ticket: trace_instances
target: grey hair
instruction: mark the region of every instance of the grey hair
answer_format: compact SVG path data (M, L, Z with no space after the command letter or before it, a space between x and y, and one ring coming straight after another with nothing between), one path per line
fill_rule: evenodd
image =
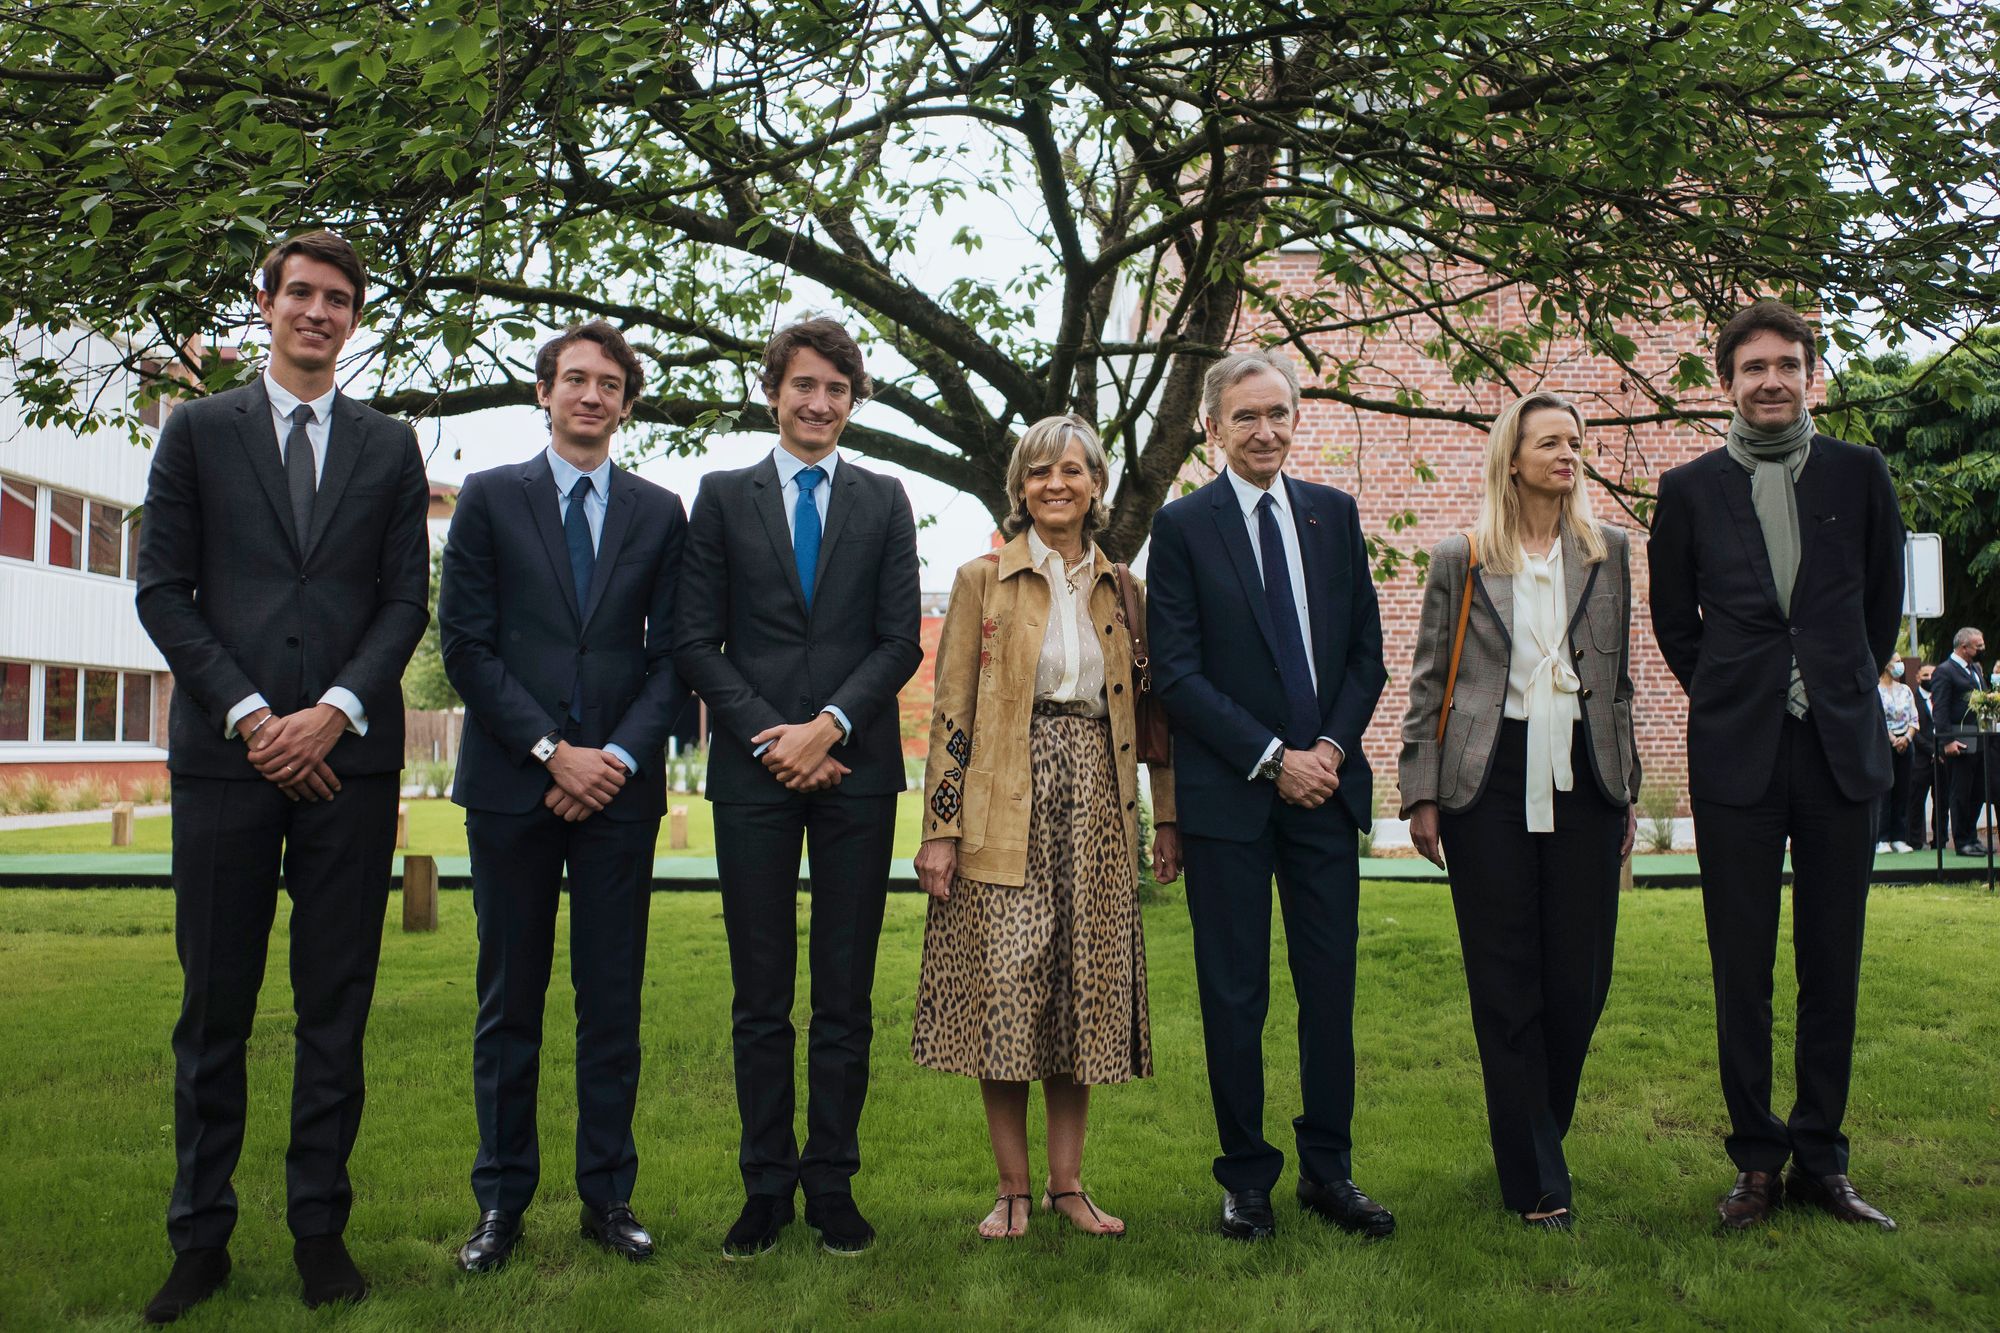
M1227 388L1254 374L1266 371L1277 371L1289 386L1293 412L1296 417L1300 396L1300 383L1296 366L1290 358L1270 349L1232 353L1216 361L1204 375L1200 408L1205 422L1218 415L1221 396Z
M1955 651L1965 646L1975 638L1983 638L1982 632L1977 628L1968 626L1957 630L1953 638L1952 647Z
M1032 424L1018 439L1011 454L1006 475L1007 492L1013 501L1013 508L1000 524L1003 533L1012 538L1032 525L1023 494L1028 471L1053 463L1062 457L1073 441L1082 443L1086 467L1096 486L1082 525L1085 538L1109 523L1109 514L1102 500L1108 489L1108 461L1094 426L1075 413L1045 417Z

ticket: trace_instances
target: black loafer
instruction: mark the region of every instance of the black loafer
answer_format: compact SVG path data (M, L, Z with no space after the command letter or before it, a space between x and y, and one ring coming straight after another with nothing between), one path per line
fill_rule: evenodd
M580 1226L582 1236L610 1251L634 1262L650 1259L654 1253L653 1239L636 1218L628 1204L619 1200L606 1205L601 1212L586 1203L581 1207Z
M177 1254L168 1277L143 1310L142 1318L147 1324L161 1325L173 1322L221 1288L229 1274L232 1265L225 1247L205 1247L186 1250Z
M1297 1186L1297 1194L1301 1207L1349 1233L1372 1239L1386 1238L1394 1233L1395 1219L1391 1211L1363 1194L1350 1179L1322 1186L1301 1176Z
M1268 1191L1249 1189L1225 1193L1221 1217L1221 1231L1224 1236L1234 1240L1249 1241L1272 1238L1276 1231L1275 1217Z
M822 1248L829 1253L844 1256L858 1255L872 1246L876 1232L860 1213L849 1193L831 1193L808 1198L805 1209L805 1222L819 1233Z
M783 1228L796 1216L791 1195L752 1194L747 1199L742 1211L723 1241L723 1257L728 1260L742 1260L755 1258L774 1247Z
M339 1302L353 1303L365 1299L369 1291L368 1284L353 1262L339 1233L298 1239L294 1246L294 1263L302 1279L302 1300L311 1310Z
M494 1271L506 1263L521 1236L522 1229L520 1216L496 1209L483 1212L472 1233L456 1253L460 1268L469 1273L484 1273Z

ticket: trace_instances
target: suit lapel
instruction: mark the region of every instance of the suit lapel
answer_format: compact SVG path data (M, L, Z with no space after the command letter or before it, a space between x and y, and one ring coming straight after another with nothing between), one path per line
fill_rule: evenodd
M368 430L367 422L357 407L344 395L336 394L331 411L325 457L313 504L311 532L304 544L303 553L308 559L326 531L358 463Z
M1475 584L1488 611L1498 626L1511 654L1514 579L1510 576L1502 576L1489 580L1483 562L1473 573Z
M1233 486L1225 474L1210 483L1212 513L1220 539L1231 560L1243 589L1245 599L1274 659L1278 653L1275 631L1266 604L1263 585L1249 541L1244 517Z
M614 566L630 527L631 510L635 502L632 484L622 481L622 475L614 464L609 473L607 507L598 544L589 597L582 613L580 624L588 626L609 582L609 569Z
M250 471L257 479L295 553L300 551L300 537L293 517L277 439L271 418L271 406L260 376L237 402L238 441Z
M815 567L815 590L823 584L835 544L845 530L845 521L853 507L860 499L859 476L844 458L836 468L831 486L837 489L837 497L830 496L833 500L829 507L825 528Z
M579 625L582 621L566 539L559 521L559 496L547 458L540 454L528 464L522 478L523 498L534 526L539 533L555 580Z
M1783 617L1761 528L1751 500L1750 474L1725 454L1723 464L1717 468L1716 480L1723 493L1740 541L1774 612ZM1804 516L1804 506L1800 503L1802 543L1807 522Z
M1309 633L1307 647L1314 666L1321 699L1330 698L1336 685L1330 673L1318 670L1324 656L1323 641L1328 613L1324 600L1332 594L1331 557L1321 546L1325 536L1317 507L1301 485L1281 473L1290 507L1301 556L1303 582L1306 589Z
M791 540L783 508L782 486L779 480L774 458L768 457L752 471L753 506L763 524L777 561L802 616L808 614L802 585L798 576Z
M1580 545L1565 526L1560 534L1565 582L1565 639L1573 630L1604 562L1586 565Z

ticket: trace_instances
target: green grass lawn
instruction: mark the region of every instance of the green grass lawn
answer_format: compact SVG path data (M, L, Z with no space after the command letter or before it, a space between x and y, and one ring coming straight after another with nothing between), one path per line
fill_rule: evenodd
M1709 1209L1728 1181L1699 898L1691 892L1645 891L1624 897L1616 978L1569 1145L1581 1228L1573 1237L1528 1233L1498 1205L1456 940L1446 895L1435 887L1366 885L1361 906L1356 1179L1399 1213L1398 1236L1369 1246L1300 1216L1284 1187L1275 1242L1243 1248L1214 1234L1213 1146L1185 909L1171 901L1148 911L1157 1079L1101 1092L1094 1107L1087 1183L1132 1229L1123 1242L1093 1241L1038 1213L1024 1243L981 1243L972 1232L994 1189L975 1085L913 1067L907 1052L924 901L904 894L889 902L877 988L878 1031L857 1198L882 1232L877 1248L854 1261L821 1254L801 1225L759 1263L725 1265L717 1245L740 1202L729 1057L726 949L715 895L667 894L654 898L638 1135L643 1161L634 1205L660 1242L654 1263L634 1266L595 1251L574 1231L572 1005L561 980L552 991L542 1097L543 1191L514 1264L482 1280L459 1275L450 1254L471 1224L473 925L469 894L446 893L437 935L403 936L393 901L369 1045L369 1103L352 1169L359 1193L348 1238L376 1293L361 1308L308 1315L298 1301L281 1196L290 1050L284 940L277 938L251 1054L251 1114L230 1286L182 1325L192 1330L325 1326L358 1329L801 1328L851 1322L888 1327L1217 1327L1818 1329L2000 1326L2000 903L1973 889L1878 889L1872 904L1850 1129L1856 1181L1903 1224L1893 1236L1794 1211L1756 1234L1717 1236ZM170 1263L161 1220L171 1176L169 1036L179 989L166 892L0 892L0 1255L0 1326L127 1327ZM1297 1095L1290 989L1280 963L1267 1042L1270 1133L1283 1148ZM1789 1049L1790 963L1780 965L1780 1049Z

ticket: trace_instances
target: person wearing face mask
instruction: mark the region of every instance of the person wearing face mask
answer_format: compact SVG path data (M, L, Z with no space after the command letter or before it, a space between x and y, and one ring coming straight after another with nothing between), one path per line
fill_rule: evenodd
M1573 1224L1571 1182L1563 1151L1591 1038L1609 991L1621 864L1632 845L1641 772L1633 734L1630 662L1630 546L1624 530L1593 521L1583 472L1581 416L1565 398L1540 391L1514 402L1497 416L1489 439L1483 504L1474 532L1448 537L1431 552L1403 733L1398 780L1413 842L1421 854L1449 871L1486 1093L1490 1137L1503 1202L1533 1228L1567 1231Z
M1933 712L1944 762L1946 780L1943 801L1949 812L1949 833L1957 853L1968 856L1985 856L1987 849L1978 836L1978 818L1984 794L1979 741L1967 734L1975 724L1969 696L1982 688L1983 677L1978 660L1984 648L1983 633L1975 627L1963 627L1954 634L1952 651L1936 670L1932 684ZM1938 819L1941 829L1947 821L1942 813Z
M1913 765L1913 743L1918 729L1918 715L1913 693L1903 681L1905 663L1899 658L1890 661L1880 673L1878 687L1885 727L1891 744L1893 778L1891 788L1883 797L1878 820L1876 854L1912 851L1904 825Z
M1917 717L1917 726L1912 736L1912 762L1904 829L1913 848L1942 845L1942 835L1931 827L1930 801L1937 783L1935 732L1930 691L1934 668L1930 663L1917 662L1912 697Z

